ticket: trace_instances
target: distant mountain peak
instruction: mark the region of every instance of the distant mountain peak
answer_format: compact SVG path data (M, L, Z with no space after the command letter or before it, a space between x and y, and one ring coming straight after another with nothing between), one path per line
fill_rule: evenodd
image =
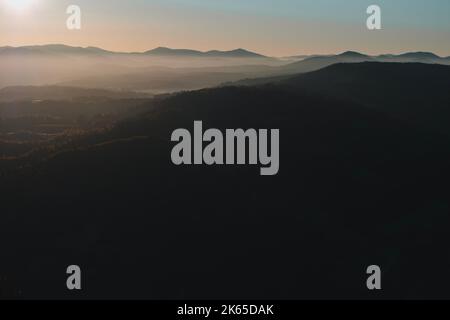
M367 55L354 51L346 51L342 53L337 56L346 57L368 57Z
M214 50L206 52L206 54L211 55L234 56L235 57L255 57L264 58L265 56L259 54L254 52L252 52L242 48L232 50L228 51L222 51Z
M151 50L145 52L145 54L157 55L186 56L212 57L243 57L254 58L258 57L261 58L265 58L265 56L240 48L228 51L212 50L204 52L196 50L188 49L176 49L165 47L158 47Z
M265 57L265 56L248 50L241 48L236 49L231 51L230 52L243 55L252 56Z
M160 47L157 47L152 50L149 51L163 51L172 50L176 50L168 47L158 46Z
M187 49L174 49L166 47L158 47L151 50L144 52L144 54L163 55L197 55L202 53L199 51Z
M228 51L228 52L233 53L248 54L257 54L255 53L242 48L238 48L233 50Z
M407 57L424 58L438 59L441 58L437 55L431 52L425 52L420 51L416 52L409 52L402 54L398 55L401 57Z

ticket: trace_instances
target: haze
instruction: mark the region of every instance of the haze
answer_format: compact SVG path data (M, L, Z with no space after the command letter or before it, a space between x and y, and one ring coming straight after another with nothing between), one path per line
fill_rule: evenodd
M229 50L241 47L270 56L285 56L303 54L336 53L351 49L372 54L388 52L395 53L410 51L431 51L444 56L450 55L450 21L448 17L450 10L450 2L443 0L422 1L418 0L376 1L382 7L383 31L371 32L365 29L366 9L373 2L366 0L339 1L335 0L261 0L257 1L245 0L210 1L202 0L155 0L151 1L137 0L126 1L116 0L102 0L96 1L78 0L76 4L81 6L83 27L81 31L68 31L65 26L67 6L74 3L66 0L32 0L20 10L11 6L11 0L0 0L0 46L15 46L57 43L62 43L78 46L96 46L115 51L143 51L160 46L206 50L214 49Z

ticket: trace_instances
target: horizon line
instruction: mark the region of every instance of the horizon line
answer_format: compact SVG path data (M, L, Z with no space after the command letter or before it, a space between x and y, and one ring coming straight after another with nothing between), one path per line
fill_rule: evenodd
M440 58L450 58L450 56L437 54L433 51L421 50L404 51L395 53L391 52L387 53L380 52L372 54L368 54L357 50L350 49L343 51L339 51L331 53L317 53L307 54L299 53L295 54L278 56L266 55L253 50L240 47L231 49L214 49L204 50L189 48L179 48L163 46L159 46L143 51L124 51L110 50L99 46L89 45L85 46L60 43L47 43L43 44L30 44L14 46L12 45L0 45L0 48L15 48L13 49L28 47L62 46L73 48L90 49L99 49L107 52L121 54L143 54L153 50L159 49L182 50L194 51L200 53L208 53L216 51L225 53L234 51L241 50L260 55L267 58L285 58L303 56L317 56L338 55L350 52L361 54L371 57L376 57L382 55L399 55L411 53L430 53Z

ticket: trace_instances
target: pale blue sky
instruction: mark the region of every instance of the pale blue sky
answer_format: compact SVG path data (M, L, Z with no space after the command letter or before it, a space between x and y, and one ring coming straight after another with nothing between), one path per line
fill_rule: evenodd
M28 0L34 3L24 12L13 12L5 3L12 0L0 0L0 45L15 45L53 43L63 43L86 46L91 45L113 50L132 51L146 50L157 46L182 47L204 50L215 49L226 50L241 47L267 54L276 56L316 53L331 53L349 50L356 50L368 53L396 53L414 50L432 51L442 55L450 56L450 0L216 0ZM78 4L82 10L82 31L68 31L65 27L65 8L70 4ZM381 6L383 31L370 31L365 28L366 9L371 3Z

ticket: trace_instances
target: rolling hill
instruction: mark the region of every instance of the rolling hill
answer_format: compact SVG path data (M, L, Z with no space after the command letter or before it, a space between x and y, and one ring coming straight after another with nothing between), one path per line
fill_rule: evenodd
M280 68L282 73L301 73L315 71L337 63L348 63L371 62L387 62L410 63L419 63L442 64L449 64L449 61L445 58L440 57L432 53L426 52L413 52L396 55L390 54L375 56L371 56L352 51L348 51L341 54L325 56L314 56L306 58L300 61L289 64Z
M414 123L425 125L430 129L450 134L450 97L448 90L450 83L450 66L434 64L402 63L390 63L368 62L367 63L345 64L336 64L314 72L281 79L277 84L295 89L349 101L353 101Z
M260 58L267 59L268 57L243 49L237 49L229 51L225 51L213 50L204 52L196 50L182 49L174 49L163 47L159 47L145 52L143 53L147 55L166 56L189 57L210 57L233 58Z

